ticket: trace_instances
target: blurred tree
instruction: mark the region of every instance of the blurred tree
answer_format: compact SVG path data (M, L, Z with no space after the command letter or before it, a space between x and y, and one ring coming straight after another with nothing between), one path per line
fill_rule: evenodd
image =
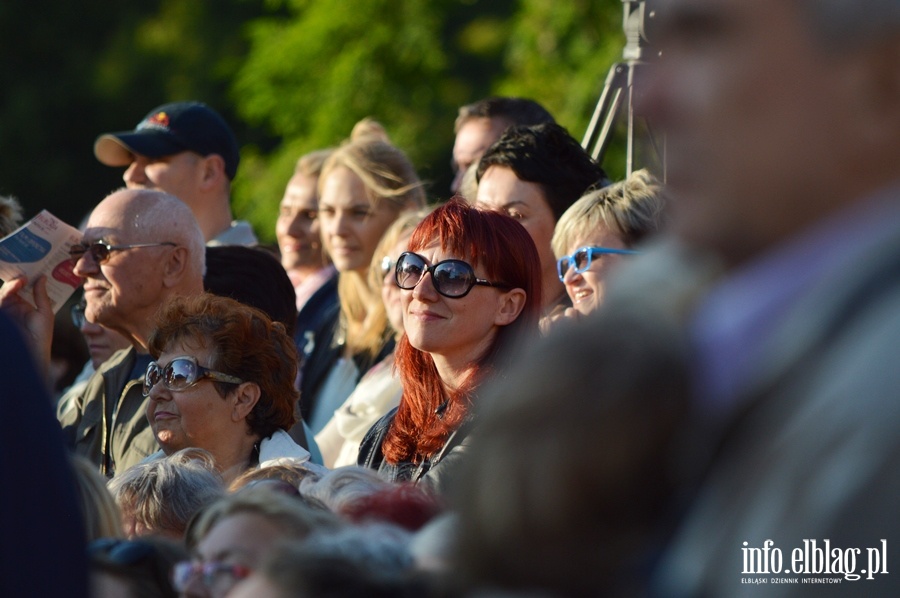
M0 83L5 91L0 101L0 192L19 196L29 217L44 207L75 224L104 194L121 185L121 171L98 164L91 146L99 133L131 129L154 106L171 100L198 99L213 105L232 124L242 145L242 162L234 187L235 214L253 221L262 240L272 241L277 205L296 158L304 152L340 143L359 119L369 115L383 122L395 143L406 150L430 186L431 199L445 199L451 176L449 162L457 107L492 94L531 96L542 103L579 139L583 133L607 71L622 47L620 0L382 0L147 0L137 3L111 3L100 0L0 2Z
M495 90L500 95L519 95L540 99L578 141L582 139L604 84L610 65L620 59L624 41L621 1L569 0L562 2L551 0L521 0L519 9L511 20L511 33L505 49L504 75L496 84ZM611 177L620 177L624 174L623 148L614 146L604 165Z
M230 2L207 0L147 0L136 3L112 3L101 0L38 0L34 2L0 2L0 84L4 90L0 102L0 192L19 196L29 217L45 207L74 225L108 192L122 185L121 171L103 166L92 155L93 140L103 132L131 129L154 105L181 99L201 99L216 107L236 126L239 138L264 143L259 134L240 125L225 100L232 75L246 54L247 42L241 31L246 21L262 14L263 0L234 0Z
M518 95L536 98L580 139L611 63L621 48L621 2L578 0L558 4L548 0L495 1L415 0L372 0L350 3L339 0L272 0L267 6L279 14L260 18L249 25L251 48L231 91L241 116L283 139L282 145L269 155L255 147L244 147L242 172L235 189L237 211L254 222L263 237L270 240L278 203L295 161L302 153L340 143L359 119L369 115L382 122L396 144L408 152L424 179L431 181L430 198L445 199L451 176L449 162L453 139L453 124L458 106L492 94Z

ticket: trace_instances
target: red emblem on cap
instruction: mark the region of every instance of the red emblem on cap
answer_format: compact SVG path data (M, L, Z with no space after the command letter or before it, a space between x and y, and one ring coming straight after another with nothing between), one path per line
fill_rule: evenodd
M169 116L164 112L159 112L149 117L147 124L150 125L155 125L163 127L168 129L169 123Z

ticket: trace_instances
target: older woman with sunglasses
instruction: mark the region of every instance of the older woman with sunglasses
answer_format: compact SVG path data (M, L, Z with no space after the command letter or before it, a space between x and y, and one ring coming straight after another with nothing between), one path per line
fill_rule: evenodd
M586 315L597 309L602 302L606 277L618 264L623 256L638 253L632 248L646 237L656 232L661 224L664 199L662 187L647 170L639 170L623 181L588 193L566 210L557 223L552 241L552 247L558 259L557 266L559 278L564 284L573 305L562 314L550 315L550 321Z
M163 453L167 455L188 447L203 448L211 453L226 484L249 468L282 462L306 463L310 454L293 441L286 432L295 421L297 354L293 341L280 323L273 322L261 311L228 298L203 294L198 296L174 299L163 308L157 319L157 328L150 339L149 350L154 360L148 365L142 392L148 397L147 417Z
M404 390L399 407L389 413L370 430L360 449L359 464L377 469L390 480L420 482L442 493L452 482L451 466L463 453L463 446L474 422L473 409L479 387L489 377L501 372L509 349L536 332L541 309L539 257L533 242L524 228L508 216L471 207L458 200L452 200L426 217L413 233L407 251L400 256L395 267L395 280L400 289L405 333L396 349L396 364Z

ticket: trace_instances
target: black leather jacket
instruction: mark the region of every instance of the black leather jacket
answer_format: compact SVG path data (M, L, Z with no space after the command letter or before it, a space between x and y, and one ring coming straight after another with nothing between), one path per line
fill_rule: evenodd
M407 462L392 464L385 461L382 449L383 442L397 412L395 407L374 424L362 441L357 463L361 466L377 470L382 477L392 482L409 482L423 486L439 494L446 494L456 477L456 471L459 464L465 457L473 422L471 417L464 421L459 428L450 435L444 445L439 451L417 463Z

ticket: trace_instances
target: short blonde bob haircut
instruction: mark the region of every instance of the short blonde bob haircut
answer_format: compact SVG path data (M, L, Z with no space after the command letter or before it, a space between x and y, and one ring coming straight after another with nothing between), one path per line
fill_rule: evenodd
M663 210L666 200L662 186L648 170L642 169L633 173L625 180L587 193L567 209L557 222L551 244L557 259L567 254L571 243L603 226L619 236L623 244L629 248L658 231L662 224Z

